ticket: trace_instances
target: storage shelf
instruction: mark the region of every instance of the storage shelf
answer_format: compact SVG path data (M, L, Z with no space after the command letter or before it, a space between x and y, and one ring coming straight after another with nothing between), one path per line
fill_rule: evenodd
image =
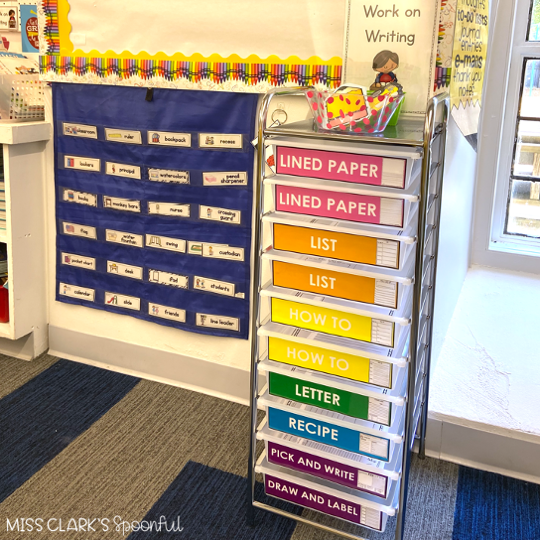
M17 123L11 122L0 122L0 144L18 144L42 141L46 141L50 139L52 135L52 125L48 122L40 121L38 122L21 122Z

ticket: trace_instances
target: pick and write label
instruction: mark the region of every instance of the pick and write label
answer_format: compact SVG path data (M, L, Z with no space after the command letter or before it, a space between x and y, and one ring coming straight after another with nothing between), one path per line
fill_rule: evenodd
M399 268L399 242L395 241L323 230L275 223L273 227L273 245L275 249L302 254L315 255L334 259L393 268Z
M227 296L235 296L235 284L223 281L216 280L203 277L199 276L194 276L193 281L193 288L197 290L219 294Z
M108 229L106 229L106 241L136 247L143 247L143 236L136 234Z
M106 174L110 175L136 179L141 179L141 168L138 166L132 165L113 162L106 162Z
M165 306L158 304L152 303L148 303L148 314L152 316L173 321L185 323L186 321L186 311L182 309Z
M369 317L311 305L271 297L271 313L272 321L283 324L343 337L370 342L392 347L394 336L394 323Z
M393 199L374 196L359 195L347 193L341 193L279 185L276 185L276 209L279 211L365 223L369 223L403 227L404 201L400 199Z
M73 266L90 270L96 270L96 259L92 257L83 256L69 253L61 252L61 260L63 265Z
M107 272L111 274L115 274L120 276L127 277L134 279L143 280L143 268L138 266L130 265L114 261L108 260L107 263Z
M234 186L238 185L245 186L248 184L247 172L203 172L203 186Z
M104 304L111 306L119 307L136 311L140 311L140 298L119 294L112 292L105 292Z
M105 208L123 211L139 213L141 212L141 205L139 200L126 199L122 198L106 196L104 194L103 199L103 207Z
M320 457L296 448L291 448L268 440L267 447L267 458L269 462L328 480L355 489L367 492L384 498L387 496L388 478L382 475L373 473L332 460Z
M68 235L84 237L84 238L97 239L96 228L91 226L76 224L75 223L63 222L62 225L62 229L64 234Z
M154 131L148 131L148 137L147 141L149 145L161 145L168 146L187 147L191 147L191 134L187 133L170 132Z
M97 126L93 126L80 124L69 123L63 122L63 134L69 136L88 138L97 139L98 137L97 130Z
M167 183L190 184L190 176L189 172L185 171L180 171L163 169L159 169L150 168L148 171L149 179L150 181Z
M165 202L148 202L148 213L150 214L170 216L183 217L190 217L190 204L173 203Z
M186 253L186 241L181 239L149 234L146 234L146 246L171 251L182 253Z
M381 511L366 507L350 501L329 494L322 491L312 489L300 485L265 473L265 490L266 494L336 517L344 520L380 531L382 528L382 515Z
M230 317L208 314L196 313L196 325L201 327L222 329L227 330L235 331L239 331L239 318Z
M243 136L239 134L226 134L204 133L199 133L199 148L226 148L241 149L243 146Z
M364 357L348 354L310 345L303 344L274 337L268 337L268 359L278 362L342 377L353 380L390 388L392 381L392 364L368 359Z
M201 219L217 221L226 223L239 224L241 223L241 211L203 205L199 205L199 218Z
M391 402L365 396L313 382L308 382L289 376L270 371L269 376L269 393L283 398L337 412L352 417L370 421L384 425L390 425L391 409Z
M142 144L142 139L140 131L132 130L126 130L109 128L105 128L105 137L107 141L132 144Z
M405 183L406 159L386 158L378 156L356 154L277 146L277 173L288 175L371 185L378 185L403 188Z
M95 298L95 291L94 289L77 286L60 282L59 285L59 293L60 295L78 299L91 302L94 302Z
M81 157L74 156L68 155L64 155L64 167L67 169L71 169L87 171L94 172L100 172L101 164L100 159Z
M97 195L91 193L83 192L65 188L63 191L63 195L62 198L64 202L68 202L80 204L95 207L97 207Z
M176 288L187 289L189 285L189 280L187 276L182 275L163 271L154 269L149 269L148 274L148 278L149 282L175 287Z
M387 462L389 458L389 440L379 437L365 434L355 430L331 423L332 412L326 417L330 422L323 421L298 414L292 410L283 410L268 406L268 424L271 429L291 434L301 438L312 440L345 450L369 456ZM369 448L366 441L370 441Z
M276 286L310 292L319 293L324 295L393 308L397 308L397 283L395 282L328 270L287 263L280 261L272 261L273 271L273 282Z

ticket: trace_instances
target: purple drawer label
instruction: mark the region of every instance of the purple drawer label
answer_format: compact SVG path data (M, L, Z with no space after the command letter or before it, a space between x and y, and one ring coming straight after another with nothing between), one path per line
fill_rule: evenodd
M276 497L349 521L358 524L373 528L377 530L382 530L382 512L369 508L362 507L361 505L334 496L324 492L312 489L266 474L265 477L265 489L267 494Z
M356 468L294 449L268 441L267 457L269 462L332 481L351 488L367 492L385 498L387 494L387 480L385 476L362 471Z

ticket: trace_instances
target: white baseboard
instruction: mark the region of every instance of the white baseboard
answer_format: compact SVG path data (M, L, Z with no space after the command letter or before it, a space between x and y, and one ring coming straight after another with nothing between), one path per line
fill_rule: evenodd
M50 343L49 354L59 357L130 375L176 386L199 392L245 405L249 405L250 373L245 370L175 353L139 346L119 341L51 326L49 339Z

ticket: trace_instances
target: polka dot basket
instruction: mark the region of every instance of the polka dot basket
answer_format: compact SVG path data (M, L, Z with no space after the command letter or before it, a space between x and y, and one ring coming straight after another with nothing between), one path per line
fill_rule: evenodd
M332 92L322 92L312 88L306 90L306 95L315 119L318 130L327 131L335 131L372 134L384 131L393 115L396 111L404 97L402 87L397 84L390 84L382 89L368 95L365 89L358 86L344 85Z

